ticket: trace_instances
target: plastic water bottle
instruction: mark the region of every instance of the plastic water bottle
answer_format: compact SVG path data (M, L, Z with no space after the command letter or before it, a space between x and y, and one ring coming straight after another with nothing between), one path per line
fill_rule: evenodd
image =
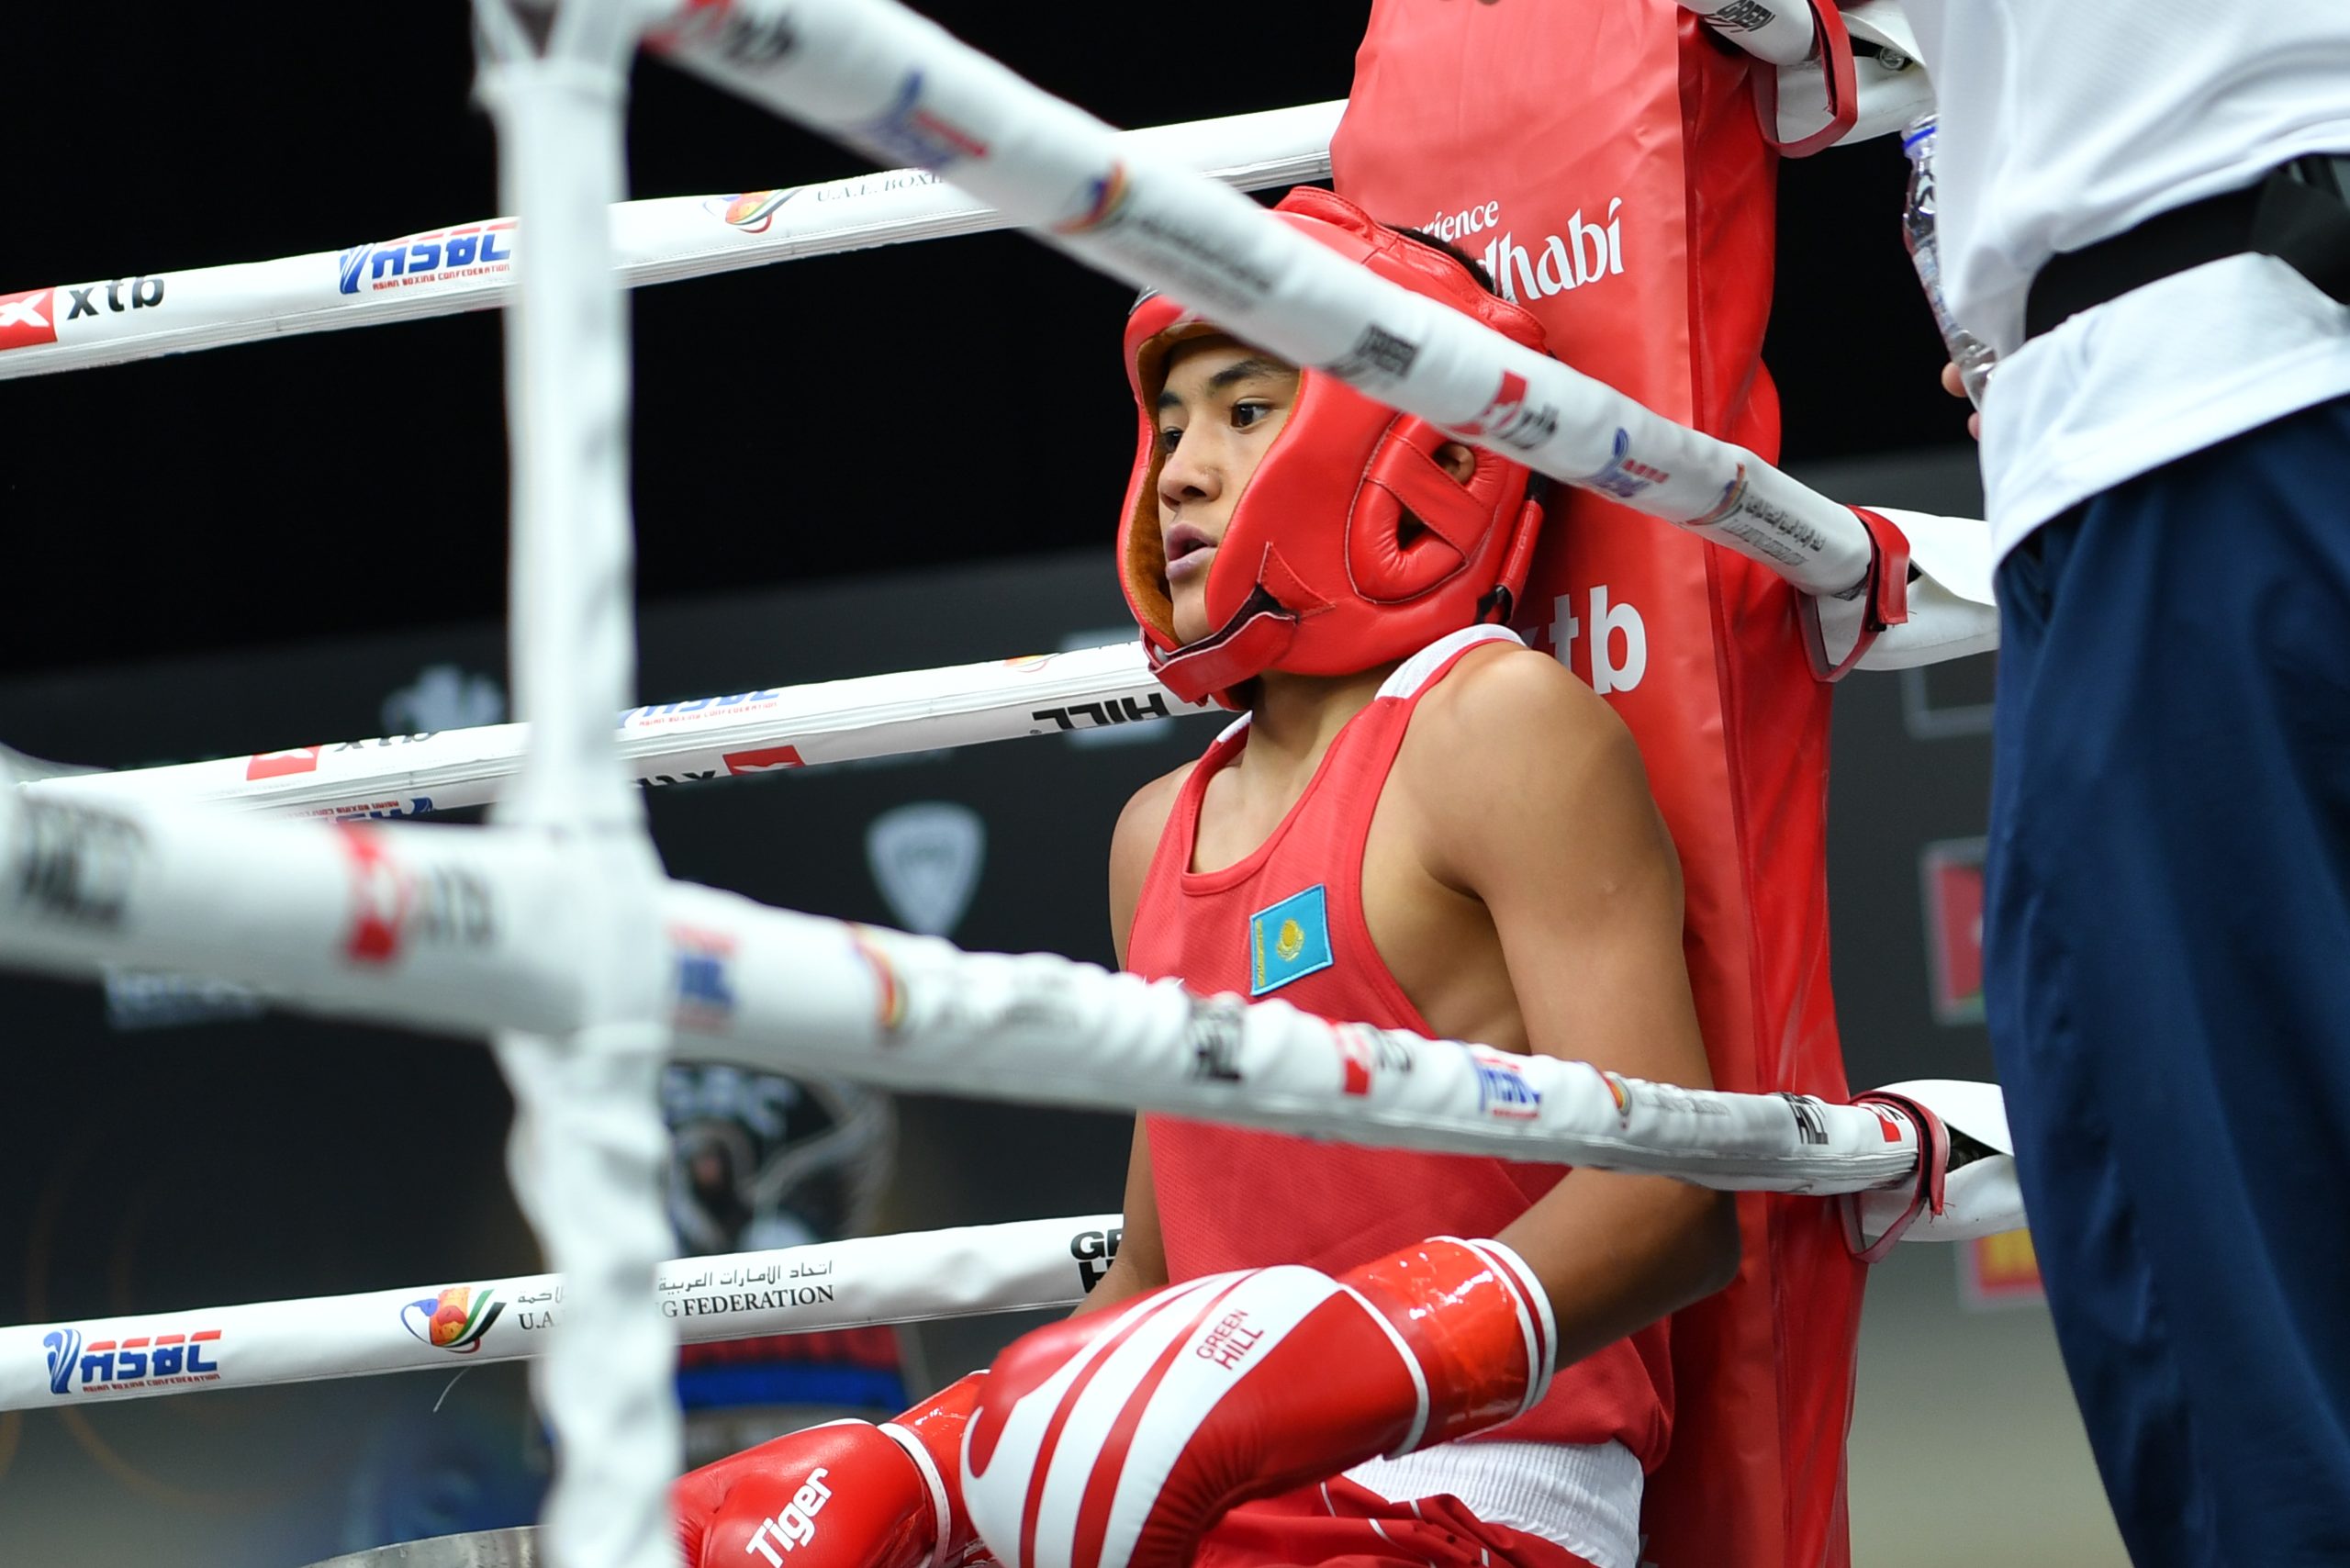
M1933 162L1938 117L1930 112L1913 122L1903 133L1902 146L1911 166L1903 216L1904 237L1951 359L1956 364L1968 398L1979 409L1997 357L1991 349L1953 319L1943 292L1936 232L1936 190Z

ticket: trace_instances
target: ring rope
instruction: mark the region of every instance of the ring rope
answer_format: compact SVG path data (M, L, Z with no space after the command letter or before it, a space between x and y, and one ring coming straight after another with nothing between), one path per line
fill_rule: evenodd
M422 319L503 306L512 297L519 229L513 218L455 224L344 250L0 295L19 325L37 324L50 339L0 350L0 380L116 364L289 335ZM610 206L610 241L621 283L630 288L809 257L1008 227L1013 220L920 168L901 168L773 191L622 201ZM1121 141L1247 191L1328 177L1328 142L1345 106L1334 101L1130 131Z
M1072 733L1209 711L1206 704L1185 704L1159 685L1135 641L1052 654L751 690L632 708L621 715L616 748L637 783L658 787L940 749L1024 736ZM522 765L529 726L520 722L300 746L241 756L142 768L47 775L19 787L69 797L193 801L248 812L334 820L408 816L496 801ZM1859 668L1900 668L1968 655L1996 645L1997 623L1988 584L1988 530L1979 521L1877 508L1902 527L1929 575L1911 584L1911 622L1883 634L1859 660Z
M634 615L627 588L634 552L626 467L632 375L627 304L610 267L609 207L625 196L625 95L638 24L632 0L566 0L539 41L509 0L475 0L480 92L498 135L498 200L534 237L517 255L516 297L504 320L505 401L513 487L508 639L517 711L533 722L531 750L491 828L473 834L533 857L532 895L562 908L571 949L570 1006L553 1028L480 1014L515 1104L506 1161L512 1191L551 1267L565 1275L567 1327L533 1370L533 1403L552 1431L557 1463L542 1514L550 1560L562 1568L656 1568L674 1560L666 1486L684 1450L669 1325L643 1309L648 1283L675 1244L661 1197L670 1146L656 1092L674 1042L666 1023L664 939L652 902L663 879L642 799L612 764L610 716L631 699L636 660ZM407 915L407 894L397 889L391 920L395 939ZM255 887L268 886L266 860L255 864Z
M617 734L618 752L638 783L661 787L1041 734L1067 733L1210 711L1173 697L1152 676L1137 642L1054 654L782 687L639 707L623 713ZM40 779L18 787L73 799L179 800L247 812L326 819L391 818L497 801L522 765L530 726L515 723L295 747L246 756Z
M767 907L717 890L665 880L653 896L666 937L672 1016L691 1055L934 1092L1117 1110L1158 1110L1371 1143L1677 1175L1709 1186L1831 1193L1901 1184L1918 1170L1920 1145L1910 1123L1869 1108L1643 1084L1577 1063L1326 1022L1275 1001L1246 1005L1048 955L967 954L945 943ZM83 977L112 967L220 977L307 1008L469 1035L498 1027L557 1036L592 1021L593 986L580 964L584 924L560 866L578 849L535 834L253 820L160 801L72 801L0 790L0 958Z
M563 1275L547 1274L0 1328L0 1412L417 1370L452 1370L535 1356L561 1334L568 1296ZM704 1342L1075 1305L1113 1251L1122 1216L1107 1214L907 1233L665 1261L656 1272L653 1301L683 1342ZM80 1375L84 1359L101 1361L105 1376L85 1389ZM155 1348L182 1349L159 1365Z
M1680 0L1681 7L1695 14L1720 39L1765 62L1784 67L1800 66L1810 57L1816 41L1815 23L1808 5L1800 0Z
M739 0L726 7L688 6L654 42L680 65L749 100L880 158L912 158L942 172L1089 265L1139 286L1172 291L1249 343L1346 380L1373 398L1751 557L1809 593L1848 599L1865 590L1874 549L1858 517L1743 449L1662 418L1624 394L1335 254L1231 189L1118 144L1110 127L1032 84L904 7L880 0L820 6L791 0Z

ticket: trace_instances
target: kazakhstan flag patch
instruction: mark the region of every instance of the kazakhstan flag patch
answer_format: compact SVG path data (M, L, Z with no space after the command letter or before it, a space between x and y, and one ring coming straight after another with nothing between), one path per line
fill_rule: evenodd
M1317 883L1250 916L1251 996L1261 996L1299 979L1331 966L1334 960L1326 920L1325 886Z

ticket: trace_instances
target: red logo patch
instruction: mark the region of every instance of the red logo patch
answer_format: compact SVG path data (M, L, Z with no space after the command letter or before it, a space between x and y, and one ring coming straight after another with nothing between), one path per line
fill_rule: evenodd
M257 754L250 759L245 776L248 781L313 773L317 771L323 746L307 746Z
M780 745L725 755L722 759L730 776L738 776L804 766L804 761L793 745Z
M1525 378L1514 372L1505 370L1497 392L1474 421L1459 427L1464 433L1476 434L1503 429L1514 419L1524 403L1528 389Z
M57 342L54 309L54 289L40 289L0 296L0 351Z
M388 855L375 832L342 825L341 838L350 857L352 883L352 915L345 944L346 956L358 964L386 964L397 958L411 901L410 879Z

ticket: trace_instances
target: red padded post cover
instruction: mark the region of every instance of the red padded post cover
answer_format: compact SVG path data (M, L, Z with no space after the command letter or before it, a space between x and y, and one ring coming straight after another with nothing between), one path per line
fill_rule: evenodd
M1333 156L1337 188L1383 221L1434 231L1484 261L1499 284L1542 319L1552 353L1665 414L1774 457L1779 431L1775 393L1759 357L1773 275L1775 160L1756 126L1747 60L1709 39L1672 0L1483 5L1377 0ZM1689 968L1717 1085L1847 1097L1830 990L1824 840L1830 689L1813 677L1791 589L1764 568L1578 489L1554 504L1517 617L1520 632L1566 661L1615 705L1636 736L1684 866ZM1648 1482L1643 1562L1663 1568L1846 1568L1844 1453L1863 1270L1850 1257L1833 1204L1751 1193L1739 1200L1745 1260L1731 1289L1677 1316L1671 1327L1677 1407L1670 1456Z

